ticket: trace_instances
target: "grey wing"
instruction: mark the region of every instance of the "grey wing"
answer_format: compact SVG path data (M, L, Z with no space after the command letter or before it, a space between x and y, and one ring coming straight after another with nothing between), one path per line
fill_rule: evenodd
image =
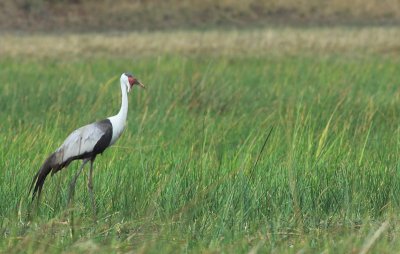
M93 152L95 146L101 138L106 132L98 123L93 123L82 127L74 131L69 135L61 146L55 151L56 157L56 161L60 164L64 163L69 159L88 153Z

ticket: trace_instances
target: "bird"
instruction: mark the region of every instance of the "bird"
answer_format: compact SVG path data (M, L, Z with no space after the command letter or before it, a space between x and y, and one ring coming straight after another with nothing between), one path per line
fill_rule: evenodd
M82 160L82 163L70 184L68 203L74 194L75 184L85 165L90 161L90 170L88 180L88 188L90 195L93 209L95 209L92 178L93 174L93 164L97 155L102 154L104 150L113 145L120 137L125 128L128 109L128 95L134 86L145 87L134 75L128 72L124 72L120 77L120 85L122 97L121 107L119 111L116 115L107 118L103 120L92 123L79 128L70 133L61 146L56 149L53 153L49 155L40 168L34 176L29 192L32 193L32 201L37 197L39 200L46 177L51 173L52 176L63 168L67 168L72 161L78 160Z

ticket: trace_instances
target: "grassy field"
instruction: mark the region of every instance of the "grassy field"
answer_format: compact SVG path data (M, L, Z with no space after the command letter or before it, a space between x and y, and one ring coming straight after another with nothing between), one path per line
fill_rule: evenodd
M188 32L72 35L25 35L3 34L0 54L0 253L159 253L161 249L166 253L390 253L400 249L399 226L400 166L399 162L400 134L399 43L396 39L399 29L337 29L314 29ZM133 71L148 88L131 92L127 128L116 145L97 158L95 166L94 183L98 214L94 222L86 186L87 168L78 180L74 206L67 207L68 184L80 163L75 163L47 180L39 207L29 207L28 189L34 174L48 154L55 150L73 129L116 113L120 105L119 74L124 71Z

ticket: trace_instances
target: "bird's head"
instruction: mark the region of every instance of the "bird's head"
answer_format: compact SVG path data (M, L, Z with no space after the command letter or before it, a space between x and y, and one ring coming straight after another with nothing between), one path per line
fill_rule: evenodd
M134 85L137 85L143 88L145 88L145 87L135 76L130 73L127 72L122 74L120 80L122 82L120 83L125 85L127 89L128 94L129 93Z

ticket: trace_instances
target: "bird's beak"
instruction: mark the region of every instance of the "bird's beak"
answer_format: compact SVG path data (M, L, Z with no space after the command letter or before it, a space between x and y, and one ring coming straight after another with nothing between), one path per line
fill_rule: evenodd
M146 88L145 85L144 85L139 81L137 79L137 83L135 83L144 89Z

